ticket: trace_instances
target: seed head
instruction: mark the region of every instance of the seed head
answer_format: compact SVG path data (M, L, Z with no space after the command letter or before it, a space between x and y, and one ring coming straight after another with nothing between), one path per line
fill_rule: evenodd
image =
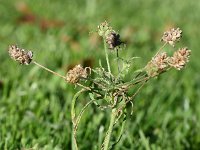
M20 63L21 64L29 65L31 63L33 55L33 52L31 51L25 51L25 50L20 48L15 45L10 45L12 46L9 46L8 52L11 58L16 61Z
M161 41L167 42L168 43L174 47L175 46L175 42L178 42L182 36L182 30L180 30L180 28L175 29L173 28L168 31L164 32L163 36L162 37Z
M189 58L191 54L191 50L187 50L189 49L185 47L186 48L182 48L178 50L175 52L174 53L172 57L170 57L169 61L169 65L173 67L178 70L182 69L186 64L188 61L189 63Z
M167 63L168 57L166 52L163 52L159 54L152 58L151 62L157 67L157 68L162 69L166 68L168 65Z
M69 70L66 76L66 81L70 83L74 84L78 82L80 82L78 81L82 78L87 78L88 74L86 69L88 68L85 68L85 69L80 65L76 65L73 69Z
M170 57L168 57L166 52L163 52L156 55L156 56L152 58L152 59L147 65L145 68L147 72L148 75L152 77L159 74L164 71L165 71L168 66L168 58Z
M105 21L99 25L98 28L98 34L103 37L105 37L114 30L111 28L113 27L109 26L108 22L107 24L107 21Z

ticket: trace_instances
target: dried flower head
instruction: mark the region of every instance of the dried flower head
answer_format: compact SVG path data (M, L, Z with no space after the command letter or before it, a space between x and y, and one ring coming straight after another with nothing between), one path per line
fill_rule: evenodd
M182 48L178 50L175 52L174 53L172 57L170 57L169 61L169 65L177 69L178 70L182 69L185 65L188 61L189 63L189 57L191 54L191 50L187 50L189 49L185 47L186 48Z
M154 57L153 57L151 61L157 68L162 69L166 68L168 65L167 63L168 57L166 52L163 52L158 54Z
M159 74L166 70L168 67L168 61L169 57L168 57L166 52L163 52L156 55L156 56L152 58L152 59L147 65L145 68L145 71L146 69L148 75L151 76L151 77Z
M161 41L163 41L167 43L168 43L174 47L175 46L175 42L178 42L180 39L182 35L182 30L180 30L180 28L175 29L173 28L168 31L164 32L163 36L162 37Z
M66 77L66 81L70 83L74 84L78 82L80 82L78 81L82 78L87 78L88 74L87 72L87 68L84 69L81 65L76 65L73 69L69 70Z
M109 26L109 24L105 21L99 25L98 28L98 34L103 37L105 37L114 30L111 28L113 27Z
M29 65L31 63L33 55L33 52L31 51L27 51L27 52L23 49L20 48L15 45L10 45L8 51L10 56L13 60L17 61L21 64Z
M116 47L121 45L122 43L120 39L120 35L114 32L112 32L106 36L106 43L108 44L109 48L110 49L114 49Z

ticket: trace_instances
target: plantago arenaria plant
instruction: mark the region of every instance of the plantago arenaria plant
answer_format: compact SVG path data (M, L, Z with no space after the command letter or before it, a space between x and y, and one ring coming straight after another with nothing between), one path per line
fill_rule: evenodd
M71 103L72 134L72 149L78 150L78 146L76 138L76 134L78 127L80 121L83 114L87 107L91 104L95 104L100 110L104 111L105 109L110 110L110 123L103 142L101 148L105 150L112 148L118 143L122 135L124 127L126 120L127 110L127 105L132 103L136 96L147 82L147 81L164 73L168 71L173 68L179 70L183 68L189 60L189 58L191 51L186 48L181 48L174 52L173 56L170 56L165 52L163 48L168 44L174 47L175 45L180 39L182 35L182 32L179 28L175 29L171 29L163 34L161 41L165 42L149 62L147 62L146 66L138 72L134 72L137 74L129 81L126 81L124 77L128 72L131 67L131 61L133 58L126 60L119 57L118 50L122 45L123 43L120 38L120 35L105 21L98 26L98 34L103 38L104 44L105 57L107 65L107 67L103 67L100 61L99 67L92 69L88 67L84 68L80 65L76 65L73 69L69 70L66 76L61 75L45 67L33 60L33 53L17 47L16 45L9 46L8 51L12 59L26 65L32 63L48 71L53 74L58 76L64 79L68 83L73 84L80 87L80 91L77 92L74 96ZM77 116L75 109L76 102L79 96L86 91L89 95L90 99L82 109ZM109 55L110 49L112 52L116 52L116 56L118 60L118 73L114 75L111 69ZM112 132L115 125L121 123L121 131L119 136L115 142L110 143ZM129 92L130 88L136 88L134 93ZM123 67L119 67L120 64Z

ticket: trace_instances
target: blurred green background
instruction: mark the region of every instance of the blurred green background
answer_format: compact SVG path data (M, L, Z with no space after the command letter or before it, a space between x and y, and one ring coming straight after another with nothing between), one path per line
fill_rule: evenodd
M44 149L48 150L53 149L70 149L71 135L70 104L73 95L78 88L75 89L73 85L69 85L61 79L46 72L34 65L24 66L19 65L8 57L7 49L9 44L17 44L22 47L33 51L35 60L61 74L66 74L67 70L76 64L80 63L85 66L96 67L100 58L104 62L103 44L101 40L95 32L98 24L106 20L111 23L114 29L120 33L122 38L127 44L126 50L119 52L123 57L128 58L135 56L142 57L133 63L132 70L138 69L144 66L162 44L160 39L164 31L171 27L180 27L183 31L183 37L176 47L177 48L186 46L193 51L186 68L180 71L173 70L156 79L151 80L137 97L134 103L134 113L132 117L128 118L124 134L115 149L190 149L200 149L200 64L199 60L200 56L200 47L199 43L200 31L200 2L197 0L167 0L163 1L155 0L64 0L47 0L43 1L39 0L23 0L19 1L11 0L0 0L0 113L0 149ZM87 110L83 116L77 135L79 147L81 149L99 149L109 122L108 112L104 112L92 105ZM81 108L89 99L86 94L79 101L77 108ZM119 131L116 127L112 137L112 141L116 140L116 136ZM126 78L131 80L131 72ZM165 49L170 51L171 47L167 46ZM111 65L113 70L116 70L115 65ZM114 53L110 53L110 57L114 57ZM111 64L116 64L115 59Z

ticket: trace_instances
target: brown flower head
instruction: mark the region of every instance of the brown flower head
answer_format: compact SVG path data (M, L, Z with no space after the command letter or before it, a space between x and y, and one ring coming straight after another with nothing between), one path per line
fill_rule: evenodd
M174 47L175 46L175 42L178 42L180 39L182 35L182 30L180 30L180 28L175 29L173 28L168 31L164 32L163 36L162 37L161 41L163 41L167 43L168 43Z
M168 66L167 62L168 56L167 58L167 53L165 52L163 52L158 54L154 57L153 57L151 61L157 68L162 69L166 68Z
M147 65L145 68L147 72L148 75L151 76L151 77L159 74L166 70L166 69L168 66L168 57L166 53L167 52L163 52L156 55L156 56L152 58L152 59Z
M25 50L20 48L15 45L11 45L8 50L10 57L14 60L20 63L21 64L29 65L31 63L33 55L33 52L31 51L25 51Z
M191 50L187 50L189 49L185 47L186 48L182 48L178 50L175 52L174 53L172 57L170 57L169 62L168 60L170 66L171 66L177 69L178 70L182 69L186 64L188 61L189 63L189 57L191 53Z
M69 70L66 77L66 81L70 83L74 84L78 82L80 82L78 81L82 78L87 78L88 74L87 72L87 68L84 69L81 65L76 65L73 69Z
M114 49L116 47L121 45L122 43L120 39L120 35L114 32L109 33L106 37L106 43L108 44L109 48L110 49Z

